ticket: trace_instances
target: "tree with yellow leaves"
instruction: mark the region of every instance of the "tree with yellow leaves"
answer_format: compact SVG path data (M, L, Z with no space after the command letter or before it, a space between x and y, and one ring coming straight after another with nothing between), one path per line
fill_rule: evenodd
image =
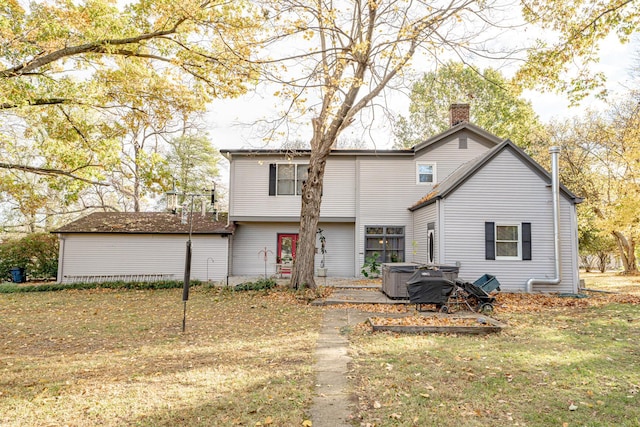
M591 215L589 226L603 237L612 236L615 240L625 274L638 274L638 268L635 252L640 236L640 108L635 98L629 97L612 103L610 109L605 113L597 113L591 112L582 117L551 127L553 143L563 145L563 160L564 169L562 180L578 194L586 199L584 205L580 207L586 217Z
M27 216L32 216L41 210L58 211L47 207L53 193L57 204L73 202L87 185L112 188L117 183L123 194L128 192L137 211L145 185L159 181L152 170L140 170L137 165L153 166L158 160L153 153L142 146L146 137L168 131L176 122L205 109L206 102L216 97L231 97L243 94L256 78L256 66L247 62L254 34L260 22L250 3L242 1L196 0L171 1L153 0L121 3L114 0L96 0L37 2L26 3L13 0L4 0L0 17L0 187ZM123 144L130 144L130 185L123 185L108 177L111 171L122 169Z
M429 1L387 0L346 0L342 1L310 0L265 0L260 2L268 22L265 28L267 53L261 60L267 67L263 77L282 86L278 93L283 99L281 123L287 120L305 121L309 124L311 149L307 179L303 185L297 257L291 280L291 288L315 287L314 274L315 239L319 218L326 161L340 134L355 121L366 116L360 113L367 107L375 106L375 101L387 88L402 87L410 66L418 55L421 61L439 62L443 58L460 58L468 62L481 59L521 59L522 46L508 45L509 33L518 24L508 20L506 11L513 10L513 4L499 0L480 1L472 0ZM560 89L591 89L591 84L562 86L558 84L566 65L577 59L584 58L587 64L591 61L593 44L611 31L620 29L624 35L637 28L637 10L630 2L610 1L595 2L581 0L574 2L541 1L523 2L524 16L528 22L558 32L560 43L551 44L537 43L519 75L520 82L541 83Z

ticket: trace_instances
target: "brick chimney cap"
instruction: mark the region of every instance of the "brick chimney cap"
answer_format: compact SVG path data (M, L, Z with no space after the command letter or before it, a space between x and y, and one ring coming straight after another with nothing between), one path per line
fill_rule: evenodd
M465 122L470 122L470 105L467 103L452 103L449 110L450 114L450 126L452 127L460 123Z

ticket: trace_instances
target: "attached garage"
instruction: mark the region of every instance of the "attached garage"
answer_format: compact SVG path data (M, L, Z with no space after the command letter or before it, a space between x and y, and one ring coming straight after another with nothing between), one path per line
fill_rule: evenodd
M183 224L179 215L168 213L124 213L100 212L90 214L55 231L60 239L58 282L98 282L118 280L146 281L159 280L184 280L186 244L189 238L189 221ZM235 227L224 221L217 221L210 215L193 214L191 235L192 247L191 279L206 281L220 281L226 279L228 272L229 243Z

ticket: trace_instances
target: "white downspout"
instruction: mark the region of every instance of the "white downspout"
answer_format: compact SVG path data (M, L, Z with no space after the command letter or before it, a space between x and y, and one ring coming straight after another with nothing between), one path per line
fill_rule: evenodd
M559 200L559 172L558 159L560 151L560 147L554 146L549 149L551 156L552 180L551 186L552 194L553 216L554 248L555 279L548 279L530 278L526 283L526 292L531 293L534 285L558 285L561 281L561 264L560 241L560 234L559 225L560 221Z
M64 276L64 266L65 244L65 236L59 233L58 235L59 241L59 257L58 264L57 283L62 283Z

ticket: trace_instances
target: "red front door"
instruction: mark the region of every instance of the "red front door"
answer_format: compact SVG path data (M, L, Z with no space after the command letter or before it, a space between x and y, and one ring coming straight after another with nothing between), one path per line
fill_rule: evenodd
M296 256L296 247L298 238L298 234L278 234L277 259L277 263L291 263L295 260Z

